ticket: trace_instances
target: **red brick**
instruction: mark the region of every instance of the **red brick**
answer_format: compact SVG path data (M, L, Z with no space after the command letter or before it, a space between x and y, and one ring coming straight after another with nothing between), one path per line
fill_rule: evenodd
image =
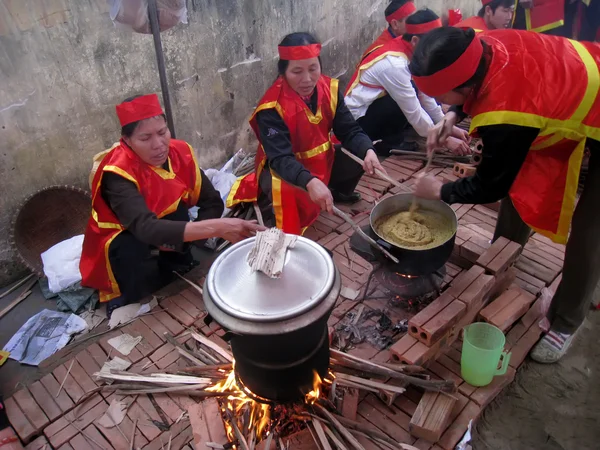
M518 368L522 364L530 350L538 341L542 333L542 332L537 323L534 323L524 334L511 349L511 358L509 363L511 367Z
M408 398L405 394L400 394L394 401L394 406L398 408L409 416L413 415L417 407L417 403Z
M480 315L484 320L489 322L493 317L507 307L517 298L518 298L522 291L514 288L508 290L503 293L496 299L481 310Z
M129 440L133 433L133 428L134 424L127 415L118 426L119 427L106 428L98 424L98 420L96 419L94 424L100 433L117 449L127 449L129 445L128 439ZM136 431L134 440L135 448L142 447L148 443L148 440L138 431Z
M529 309L521 319L520 322L527 328L528 328L535 323L539 322L542 318L544 314L542 310L543 306L543 298L538 298L532 305Z
M69 443L75 450L99 450L98 444L100 444L104 450L109 450L114 448L99 432L94 425L90 425L81 431L84 432L73 437Z
M515 261L519 256L522 249L521 245L515 242L510 241L506 246L487 266L487 271L493 274L499 273L503 271Z
M516 262L516 267L534 277L542 280L547 284L551 283L562 269L560 267L552 269L548 268L536 261L534 261L522 255Z
M474 206L470 204L461 204L463 205L456 204L457 208L455 211L456 215L459 220L461 218Z
M348 240L348 236L341 234L342 235L338 235L324 245L324 247L331 251L338 246Z
M59 417L63 412L54 399L54 396L49 393L41 383L40 381L35 381L37 382L32 383L28 388L36 402L38 403L50 421L52 421Z
M481 274L473 281L473 283L457 298L466 304L467 310L470 310L474 308L479 308L481 304L483 304L495 285L495 277L491 275Z
M427 346L421 342L418 342L414 345L407 351L403 354L398 356L401 361L407 364L418 365L422 365L430 359L436 354L439 349L439 343L442 341L439 341L431 347Z
M13 397L4 400L4 404L9 421L11 425L17 433L22 441L26 443L35 435L37 431L19 407Z
M537 240L534 238L529 240L525 246L525 248L535 253L540 254L545 254L550 255L554 257L557 264L559 264L558 261L564 261L565 251L565 247L560 244L558 249L557 247L548 245Z
M475 263L480 256L485 252L485 248L478 245L473 242L474 241L469 240L464 242L460 247L459 254L460 256L473 263Z
M204 313L206 312L206 307L201 293L197 289L193 287L189 287L180 292L181 297L182 296L191 303L199 310Z
M489 225L495 227L497 220L497 218L490 216L491 215L481 213L477 208L477 204L469 213L469 215L481 222Z
M50 421L40 406L36 402L30 393L25 387L13 393L13 398L17 403L37 432L44 428Z
M441 364L437 361L434 361L429 364L428 369L443 380L449 380L454 382L455 386L459 386L463 381L460 376L460 374L456 374Z
M397 341L390 349L393 356L397 358L401 358L406 352L419 341L409 334L405 334L402 338Z
M46 389L52 398L60 408L62 412L66 412L73 408L74 403L64 390L63 388L57 398L56 394L59 390L60 385L50 372L39 380Z
M495 376L490 384L486 386L477 388L470 397L470 399L479 405L483 409L506 387L513 381L516 373L515 369L509 366L505 375L499 376Z
M492 317L489 323L497 327L504 332L509 329L511 325L517 321L530 307L535 298L534 296L526 292L522 292L519 296L512 301L506 308L502 309L499 313Z
M98 342L99 344L106 353L112 357L118 356L123 359L129 361L133 363L143 358L142 354L135 348L130 351L129 355L124 355L111 346L107 341L111 339L124 333L119 330L115 330L104 335Z
M86 394L96 389L97 385L81 366L75 358L74 364L71 369L71 374L76 381ZM66 366L68 367L71 363L67 361Z
M67 373L68 367L72 364L69 361L67 366L63 365L57 367L53 372L54 375L59 384L62 384L64 379L64 384L63 389L76 404L84 395L85 393L81 387L75 380L72 373Z
M189 314L183 309L179 306L173 297L162 299L161 303L161 307L166 310L168 314L178 321L186 326L190 326L195 322L195 317Z
M358 410L359 415L378 428L386 434L399 442L410 444L416 440L408 433L409 432L396 422L408 419L406 425L408 429L408 423L410 419L407 415L400 411L396 410L398 416L395 420L388 415L394 415L381 403L376 400L375 402L371 403L364 399L359 405ZM383 412L380 410L385 410L387 415Z
M130 324L122 328L123 332L135 336L142 336L142 340L136 347L145 358L164 343L144 322L138 319Z
M425 343L430 346L442 338L460 319L466 311L467 307L462 301L455 300L423 326L422 331L419 335L419 339L421 340L425 339Z
M503 237L499 237L481 256L475 263L485 268L486 268L488 264L492 262L506 246L510 241Z
M75 449L68 443L66 443L64 444L57 449L59 450L77 450L79 449Z
M317 241L326 235L326 233L322 231L318 230L312 226L311 226L304 232L303 236L306 238L316 242Z
M188 421L183 421L183 420L178 423L171 426L169 430L164 432L159 436L155 439L144 446L141 450L161 450L167 447L170 438L173 441L179 434L189 427Z
M44 433L53 447L59 447L71 439L79 433L78 429L82 429L86 427L99 417L104 414L108 406L104 401L100 401L85 412L75 410L68 413L46 428ZM90 402L92 403L98 399L96 399ZM100 395L96 396L101 399Z
M484 269L478 266L474 266L468 270L463 272L458 276L454 280L449 287L445 292L451 296L455 298L459 298L462 293L480 276L484 273Z
M515 267L514 269L516 275L515 284L521 288L534 295L538 295L543 288L545 287L546 283L545 281L538 279L522 271Z
M165 334L173 334L161 321L156 318L154 314L150 315L147 315L139 317L163 342L166 341ZM167 317L172 320L167 313ZM176 323L178 322L172 321Z
M98 343L93 343L86 347L86 350L90 355L96 364L101 368L107 360L107 355L102 348Z
M529 329L520 321L515 324L507 334L506 339L505 349L510 350L521 338L527 331Z
M174 421L178 419L181 414L182 409L178 407L168 395L164 394L155 394L154 398L161 409L170 420Z
M25 450L44 450L49 449L49 444L45 436L40 436L34 440L27 445L25 446ZM0 441L2 437L3 436L0 436ZM9 447L7 450L11 449Z
M344 393L341 410L341 414L348 419L352 420L356 420L358 404L359 397L359 393L357 389L348 388Z
M101 367L104 364L99 364L86 349L85 349L77 354L75 358L81 367L94 383L99 384L94 380L93 375L94 373L100 371Z
M410 422L410 431L412 435L433 442L438 440L450 422L453 410L457 400L452 396L437 392L426 392L420 402L415 413Z
M437 444L438 445L445 450L453 450L456 445L460 440L466 431L471 420L475 423L481 412L481 408L474 402L470 401L446 430Z
M450 304L454 301L454 297L445 292L417 314L409 320L409 333L417 338L421 327L423 326Z

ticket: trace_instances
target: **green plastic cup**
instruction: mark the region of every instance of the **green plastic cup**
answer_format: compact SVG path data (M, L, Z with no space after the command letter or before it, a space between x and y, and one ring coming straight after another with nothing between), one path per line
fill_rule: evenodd
M503 351L505 343L505 337L502 331L498 328L492 325L485 323L474 323L464 328L463 343L461 361L461 374L463 379L469 384L473 386L485 386L491 383L495 376L504 375L507 370L511 354Z

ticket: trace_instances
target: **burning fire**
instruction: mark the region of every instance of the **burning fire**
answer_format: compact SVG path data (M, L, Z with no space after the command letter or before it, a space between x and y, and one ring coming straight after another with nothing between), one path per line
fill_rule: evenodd
M250 416L247 427L248 432L254 429L257 437L262 436L270 421L270 404L262 403L256 401L247 394L252 394L247 388L239 386L235 375L235 361L232 369L224 380L206 389L207 391L216 392L233 392L227 398L222 410L228 420L225 420L228 438L231 442L235 442L237 439L232 421L238 421L238 417L243 416L244 410L248 410ZM244 425L235 424L240 430Z
M319 399L321 391L322 380L316 370L313 373L313 389L305 395L305 403L313 404Z
M271 433L271 404L256 401L257 396L246 387L238 383L235 373L235 361L232 370L228 373L223 372L226 378L205 390L212 392L230 392L222 406L221 410L225 418L225 423L228 439L232 442L238 441L237 432L245 435L252 434L258 441ZM305 395L303 400L307 404L314 404L321 397L323 381L318 373L314 371L312 390ZM327 378L324 382L331 383ZM328 374L333 378L333 373Z

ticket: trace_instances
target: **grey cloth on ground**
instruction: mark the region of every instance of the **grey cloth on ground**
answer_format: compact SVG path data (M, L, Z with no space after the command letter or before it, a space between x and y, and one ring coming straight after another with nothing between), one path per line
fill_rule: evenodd
M40 278L39 283L43 295L47 300L56 299L57 303L57 310L63 312L69 312L78 313L84 310L95 309L99 300L98 292L91 288L82 287L80 282L74 284L59 293L53 293L49 291L47 278Z

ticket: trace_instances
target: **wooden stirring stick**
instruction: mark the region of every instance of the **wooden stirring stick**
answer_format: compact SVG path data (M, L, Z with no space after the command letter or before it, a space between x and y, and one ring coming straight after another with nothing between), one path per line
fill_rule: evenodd
M399 260L382 246L379 244L364 232L349 216L334 205L333 206L333 210L336 215L341 218L345 220L360 236L374 248L380 251L387 257L397 264L399 263Z
M375 169L375 174L382 179L392 184L396 187L402 188L405 192L412 192L410 189L392 178L388 175L378 169ZM341 149L343 153L356 162L362 166L364 162L362 159L356 156L346 149L342 147Z

